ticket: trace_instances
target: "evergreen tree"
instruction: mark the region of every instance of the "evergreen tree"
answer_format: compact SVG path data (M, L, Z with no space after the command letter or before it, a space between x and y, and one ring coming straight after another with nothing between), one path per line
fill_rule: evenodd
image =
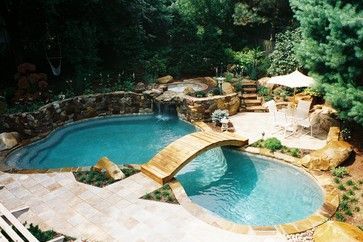
M339 112L341 118L351 120L363 125L363 33L363 2L359 1L305 0L291 0L295 15L300 23L302 34L301 42L298 44L297 55L304 67L309 70L311 75L315 76L318 81L325 92L325 96Z

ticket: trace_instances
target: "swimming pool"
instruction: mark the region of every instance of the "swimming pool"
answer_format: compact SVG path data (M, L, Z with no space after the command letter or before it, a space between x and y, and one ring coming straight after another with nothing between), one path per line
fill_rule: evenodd
M39 169L68 167L91 166L95 164L101 157L106 156L115 163L122 164L140 164L146 162L154 156L160 150L173 141L187 134L195 131L195 127L175 117L162 118L155 115L142 115L138 116L115 116L98 118L76 122L55 130L47 137L39 141L24 147L18 149L11 153L6 160L8 166L20 169Z
M262 226L287 223L305 218L313 213L323 205L323 193L321 189L309 174L290 165L228 149L215 148L204 153L193 160L176 175L178 179L193 202L209 210L211 213L235 223ZM157 115L143 115L139 116L116 116L96 118L73 123L57 129L45 138L27 146L15 150L8 156L6 163L11 167L22 169L41 169L86 166L93 166L102 156L106 156L116 163L121 164L139 164L147 162L159 151L173 141L196 130L194 126L175 117L161 117Z
M185 167L178 173L177 178L183 186L186 193L193 202L208 210L218 216L235 223L259 226L265 226L288 223L303 219L317 211L323 205L323 193L320 187L309 174L290 165L256 156L249 155L238 151L217 148L206 153L198 157ZM219 157L211 160L206 157Z

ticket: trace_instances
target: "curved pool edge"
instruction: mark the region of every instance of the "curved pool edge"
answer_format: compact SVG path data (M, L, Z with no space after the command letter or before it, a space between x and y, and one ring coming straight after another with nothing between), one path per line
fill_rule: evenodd
M319 186L322 190L323 194L323 204L316 212L304 219L289 223L270 226L256 226L240 224L224 219L195 203L189 198L180 182L175 177L169 184L181 206L196 217L209 224L225 230L241 234L264 235L274 235L278 233L289 234L300 233L318 226L324 223L334 215L339 205L339 191L329 182L327 182L327 176L322 173L315 172L300 168L286 162L285 161L263 156L265 158L277 161L286 165L294 166L296 168L310 176Z

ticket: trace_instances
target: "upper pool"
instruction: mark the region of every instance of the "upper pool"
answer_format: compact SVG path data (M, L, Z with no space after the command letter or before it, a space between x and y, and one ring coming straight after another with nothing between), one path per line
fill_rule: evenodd
M142 115L140 116L115 116L98 118L76 122L55 130L47 137L39 141L16 150L10 154L6 161L7 165L21 169L36 169L68 167L91 166L95 164L102 156L106 156L115 163L124 164L138 164L146 162L164 147L173 141L196 130L193 126L176 118L160 118L155 115Z
M191 200L218 216L235 223L260 226L265 226L288 223L303 219L317 211L323 205L323 194L322 190L315 180L306 172L289 165L276 161L255 156L232 150L216 148L205 153L195 159L185 167L178 173L177 177Z

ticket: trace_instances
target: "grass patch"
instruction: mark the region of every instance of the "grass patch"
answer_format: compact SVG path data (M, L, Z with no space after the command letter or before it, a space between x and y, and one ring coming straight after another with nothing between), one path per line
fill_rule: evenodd
M89 171L83 171L73 172L75 179L79 182L80 182L98 187L104 187L111 184L115 182L116 181L107 176L105 171L100 172L91 170ZM139 172L140 170L133 167L129 165L125 165L121 167L120 166L121 171L125 174L126 177L128 177Z
M169 185L170 184L165 184L165 185L158 189L141 197L141 199L151 200L156 201L165 202L175 204L179 204L179 203L175 197L175 196L172 190Z

